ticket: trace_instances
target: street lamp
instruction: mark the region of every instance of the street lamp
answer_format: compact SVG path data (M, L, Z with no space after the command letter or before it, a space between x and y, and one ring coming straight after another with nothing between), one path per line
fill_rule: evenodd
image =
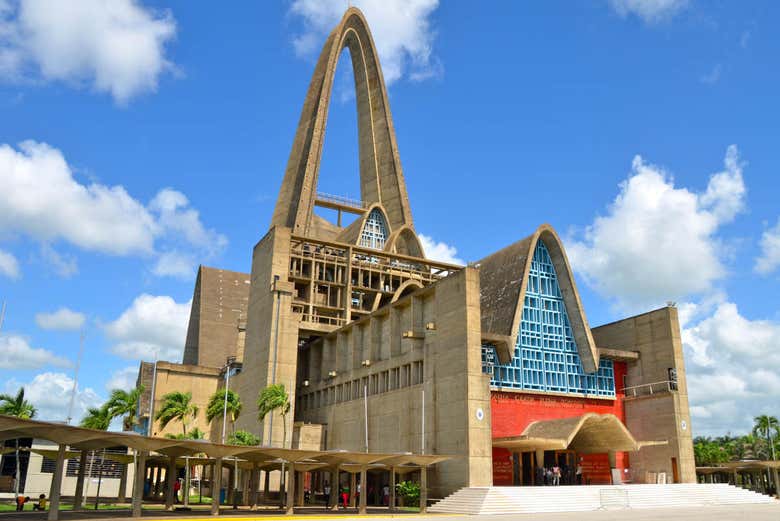
M226 429L226 422L228 399L230 376L230 370L233 363L235 362L236 358L235 356L228 356L226 364L224 367L226 374L226 379L224 399L223 410L223 421L221 439L221 443L225 445Z

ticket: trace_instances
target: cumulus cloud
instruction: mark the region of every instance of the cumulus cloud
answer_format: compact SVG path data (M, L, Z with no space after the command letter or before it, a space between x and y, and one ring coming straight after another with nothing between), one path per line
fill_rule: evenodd
M133 365L112 372L111 376L105 386L108 391L111 391L115 389L130 390L136 387L135 386L137 380L139 365Z
M41 256L44 262L47 264L61 277L68 278L78 273L78 264L75 256L68 254L59 254L52 246L47 243L43 243L41 246Z
M437 241L431 237L423 234L418 234L423 250L427 258L438 261L453 264L464 265L467 263L457 256L457 248L442 242Z
M36 419L47 421L63 421L67 419L71 397L73 392L74 380L65 374L58 372L47 372L36 375L30 382L22 382L12 379L6 383L4 393L15 393L20 386L25 388L25 398L33 404L37 410ZM103 401L94 390L88 387L84 388L77 386L73 403L72 424L78 424L89 407L98 407Z
M775 271L780 265L780 217L775 226L764 231L761 238L760 244L761 254L756 260L755 265L755 269L758 273L766 275Z
M691 409L696 435L715 435L729 432L746 432L752 427L752 417L765 413L777 414L775 410L777 397L780 393L780 323L769 320L751 320L741 314L736 304L725 300L716 305L713 311L687 325L683 324L682 339L685 350Z
M638 17L647 23L656 23L670 18L685 8L689 4L688 0L609 0L612 7L620 16L625 17L633 15Z
M0 3L0 76L21 81L61 81L76 85L90 85L95 91L108 93L120 104L139 94L156 90L160 76L173 68L165 54L167 45L175 36L176 24L170 11L156 11L146 7L136 0L80 0L76 2L53 2L46 0L13 0Z
M73 364L67 359L56 355L51 351L44 349L31 347L26 338L16 335L4 335L0 337L0 369L18 370L37 369L49 365L59 367L69 367Z
M13 279L18 279L21 273L18 262L15 256L5 251L0 250L0 275Z
M85 315L67 308L63 307L54 312L48 313L39 313L35 315L36 324L41 328L46 330L75 331L81 329L85 321Z
M183 352L191 306L191 302L178 303L168 296L156 296L142 294L115 320L105 325L104 330L107 336L116 342L109 350L122 358L133 360L150 360L155 359L176 362L181 361Z
M380 59L386 84L390 84L405 76L414 81L424 80L441 73L441 65L432 52L435 33L431 26L430 17L438 6L438 0L357 0L350 3L362 10L370 26ZM290 10L293 15L301 17L303 22L303 31L295 37L293 44L298 55L310 56L319 51L327 35L340 20L346 7L342 0L294 0Z
M721 258L723 248L717 233L722 225L731 221L744 207L746 190L742 176L742 168L736 146L728 147L724 163L724 170L711 176L705 192L700 193L676 187L670 174L660 167L646 162L638 155L633 161L631 174L620 186L620 192L604 216L597 217L579 237L569 237L567 250L576 271L582 275L588 284L607 297L613 298L624 307L656 305L670 299L677 300L688 295L705 293L711 290L713 282L724 276L726 271Z
M61 275L72 275L77 269L75 258L58 254L50 245L55 241L64 241L82 249L112 255L138 255L152 257L159 254L158 250L172 247L187 248L194 261L195 256L211 257L222 251L227 243L226 237L202 225L199 214L190 204L185 195L170 188L162 189L147 206L133 197L121 186L109 186L98 183L82 184L76 178L61 151L44 143L25 141L16 150L8 145L0 145L0 183L4 187L0 192L0 232L23 233L41 242L43 256Z

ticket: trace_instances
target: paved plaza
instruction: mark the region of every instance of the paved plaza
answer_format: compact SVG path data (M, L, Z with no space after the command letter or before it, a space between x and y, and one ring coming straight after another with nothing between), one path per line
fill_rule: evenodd
M320 508L312 509L303 508L297 509L295 516L284 516L282 511L252 513L245 510L222 509L222 514L229 516L235 521L271 519L279 517L286 519L304 518L308 520L323 519L378 519L403 518L409 521L427 520L444 521L462 521L467 518L477 521L527 520L542 521L624 521L628 519L635 521L675 520L698 521L780 521L780 505L760 505L743 505L691 508L625 509L583 512L467 516L463 515L421 515L399 512L391 514L370 511L367 515L358 516L352 511L329 514L324 514ZM108 517L105 511L62 512L59 518L68 521L84 520L95 521L130 517L130 511L114 511ZM208 516L209 512L205 510L197 510L189 512L144 512L144 516L151 521L156 519L184 521L199 519ZM0 521L45 521L47 514L28 512L22 513L9 512L0 514Z

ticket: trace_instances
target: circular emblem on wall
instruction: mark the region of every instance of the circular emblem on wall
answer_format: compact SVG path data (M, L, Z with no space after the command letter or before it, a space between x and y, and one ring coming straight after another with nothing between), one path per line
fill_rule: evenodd
M480 421L482 421L484 418L484 412L482 408L478 408L476 411L476 419Z
M681 420L681 429L683 430L687 430L687 422L685 420Z

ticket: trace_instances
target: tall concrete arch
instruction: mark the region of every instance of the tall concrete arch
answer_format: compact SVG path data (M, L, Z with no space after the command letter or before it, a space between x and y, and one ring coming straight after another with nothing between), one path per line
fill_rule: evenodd
M341 52L345 47L349 49L354 74L358 119L361 199L367 203L381 203L386 210L390 226L395 229L405 225L412 227L413 223L384 81L374 42L364 16L358 9L351 7L346 12L338 26L331 32L320 54L307 94L272 220L272 226L283 226L291 228L295 234L309 234L317 189L317 184L328 113L336 67Z

